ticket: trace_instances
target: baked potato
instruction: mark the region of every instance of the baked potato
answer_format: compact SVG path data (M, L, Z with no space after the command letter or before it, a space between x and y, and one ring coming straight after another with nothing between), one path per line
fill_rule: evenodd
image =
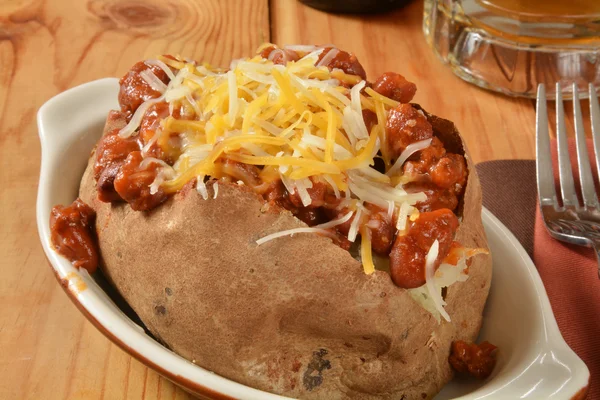
M260 48L257 57L237 62L229 71L193 64L199 75L174 87L169 86L189 63L178 57L162 57L160 62L137 64L121 81L121 110L109 113L103 137L91 156L81 183L79 199L95 217L88 232L85 221L64 217L64 207L53 210L53 240L58 250L91 271L97 258L103 273L162 344L194 363L227 378L255 388L292 397L312 399L431 399L454 375L448 360L453 341L472 341L477 337L491 280L490 255L471 257L487 248L481 220L481 194L478 178L466 147L454 125L409 103L417 87L396 74L385 74L373 84L365 83L366 74L354 56L336 49L302 46L280 49L271 44ZM256 63L252 73L267 71L275 80L248 74L255 79L279 85L274 98L285 97L290 89L302 94L302 88L280 78L312 56L314 86L335 80L334 89L362 108L362 120L369 133L360 146L360 135L351 139L353 158L366 153L366 162L340 171L341 184L333 171L314 172L327 164L346 165L336 149L345 142L330 140L336 132L329 132L334 104L348 105L333 94L328 104L309 88L307 96L322 106L320 112L302 110L300 104L294 115L308 126L308 115L317 125L297 130L299 135L314 134L320 146L288 149L289 153L309 150L320 164L293 164L275 141L227 148L211 161L211 171L198 170L188 173L194 164L180 165L192 144L182 121L190 121L210 137L208 118L219 114L195 97L211 76L223 76L229 86L237 78L238 95L248 105L265 94L244 95L266 83L248 84L235 74L241 63ZM82 261L92 250L74 251L76 239L66 240L64 231L76 228L80 236L97 242L96 259ZM295 121L255 120L268 137L280 137ZM249 114L228 122L221 114L223 139L205 143L212 152L238 124L242 131ZM281 180L264 178L272 159L288 160L291 164L273 166ZM391 190L402 190L412 204L386 200ZM169 103L163 93L183 87L194 88ZM293 171L313 185L289 187ZM429 218L441 229L410 231ZM435 164L452 184L446 185L432 177ZM382 195L389 207L361 201ZM407 156L407 146L430 141ZM281 100L293 111L298 98ZM227 112L241 106L225 98ZM442 153L424 155L436 143ZM341 111L340 126L351 130ZM353 176L354 168L373 170ZM253 157L266 163L243 163ZM403 265L420 262L407 272ZM460 170L464 161L464 179L453 168Z

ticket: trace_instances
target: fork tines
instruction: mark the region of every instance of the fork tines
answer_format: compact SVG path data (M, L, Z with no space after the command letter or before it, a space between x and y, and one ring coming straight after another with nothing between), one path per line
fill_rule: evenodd
M560 84L556 83L556 130L560 187L563 207L588 208L598 208L598 201L586 141L577 84L573 83L573 106L575 126L576 145L579 176L583 205L579 201L576 192L568 147L561 88ZM536 154L538 189L540 201L540 205L551 205L559 209L554 183L554 178L551 158L545 88L542 83L538 87L537 100L537 109L536 132L537 139ZM589 84L590 113L591 117L593 142L597 170L600 177L600 108L594 84Z

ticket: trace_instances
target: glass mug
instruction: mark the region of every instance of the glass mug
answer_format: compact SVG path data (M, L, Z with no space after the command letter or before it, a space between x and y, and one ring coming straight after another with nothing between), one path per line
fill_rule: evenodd
M571 98L570 85L575 81L583 93L587 92L587 84L592 83L600 89L600 0L425 0L423 28L428 43L442 60L450 65L455 74L465 80L481 87L514 96L535 98L537 85L543 83L552 88L559 81L564 89L563 97Z

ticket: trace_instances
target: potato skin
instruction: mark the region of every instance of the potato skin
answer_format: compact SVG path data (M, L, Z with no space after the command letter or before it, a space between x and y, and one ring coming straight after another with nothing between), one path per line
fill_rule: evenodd
M90 162L81 182L80 197L97 211L96 223L103 271L153 334L175 352L203 367L229 379L263 390L288 396L312 399L420 399L433 397L453 375L447 359L453 340L474 340L478 333L491 279L491 256L477 256L472 260L467 281L455 283L447 291L447 310L453 321L439 323L413 300L407 291L394 285L387 273L379 271L370 276L364 274L360 263L328 239L311 234L301 234L276 240L257 247L254 241L269 233L306 225L287 212L268 208L262 198L244 187L220 182L217 199L213 199L212 183L208 183L210 198L204 201L195 190L183 190L151 212L135 212L125 203L106 204L98 200ZM481 219L481 193L478 178L466 148L452 122L427 114L436 134L450 151L465 155L470 173L461 208L462 221L456 239L466 247L487 247ZM123 121L108 120L105 132L119 126Z

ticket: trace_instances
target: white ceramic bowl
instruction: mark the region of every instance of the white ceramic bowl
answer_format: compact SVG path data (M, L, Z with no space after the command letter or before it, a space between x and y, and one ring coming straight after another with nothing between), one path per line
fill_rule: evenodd
M37 219L39 234L44 250L57 277L72 300L91 322L111 340L133 356L187 390L203 397L214 398L274 399L283 397L253 389L219 376L193 364L162 346L150 337L124 313L86 271L79 271L53 250L50 241L49 214L53 205L70 203L76 198L80 180L91 150L101 134L108 111L117 108L118 81L114 78L107 78L82 85L55 96L43 105L38 112L38 124L42 150L42 160L37 203ZM480 339L489 341L499 347L497 366L491 376L483 382L451 381L435 399L563 399L582 398L588 389L589 373L587 367L565 343L558 329L543 285L534 265L518 241L492 214L485 210L483 218L494 263L492 286L485 312Z

